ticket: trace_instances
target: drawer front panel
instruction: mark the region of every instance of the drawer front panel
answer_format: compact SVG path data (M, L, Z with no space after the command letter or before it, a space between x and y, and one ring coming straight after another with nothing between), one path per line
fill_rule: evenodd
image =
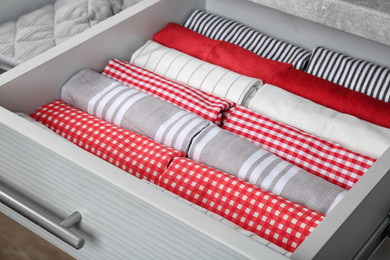
M85 239L85 245L79 250L75 249L0 203L0 210L38 234L77 259L240 259L255 258L266 255L273 259L287 259L279 253L260 244L174 198L156 186L140 180L86 152L48 130L35 125L9 112L0 110L3 124L0 123L0 182L28 200L36 210L58 223L77 210L82 214L82 220L77 226L70 229ZM66 158L72 158L71 153L75 157L82 158L82 164ZM96 165L101 171L96 173Z
M0 175L1 181L14 188L20 190L23 195L50 211L45 213L64 218L77 209L84 217L75 232L86 238L86 245L78 251L63 243L54 243L78 259L126 259L130 258L139 259L175 258L180 259L203 258L211 257L222 259L240 259L244 257L204 235L200 234L169 216L118 188L43 147L16 133L0 124ZM52 241L57 239L47 234L45 236ZM140 185L148 185L140 181Z

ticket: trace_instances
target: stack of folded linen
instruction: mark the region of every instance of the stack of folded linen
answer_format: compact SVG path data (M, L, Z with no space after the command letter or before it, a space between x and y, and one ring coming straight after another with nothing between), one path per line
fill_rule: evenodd
M152 182L264 238L289 252L293 252L368 170L390 144L390 111L390 104L302 71L308 63L311 71L318 71L308 58L310 53L303 49L266 36L248 27L222 17L196 10L183 26L171 23L158 32L132 55L130 62L114 59L110 60L101 74L88 70L81 70L62 87L61 99L45 106L31 116L72 142L138 177Z

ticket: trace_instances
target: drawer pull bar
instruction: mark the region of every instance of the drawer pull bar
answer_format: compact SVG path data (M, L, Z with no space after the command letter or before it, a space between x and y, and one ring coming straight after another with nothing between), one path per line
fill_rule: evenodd
M81 214L77 211L75 212L58 224L34 210L27 205L15 198L14 198L5 192L0 189L0 202L6 205L18 213L57 237L62 240L76 249L82 248L85 243L85 239L81 237L69 229L70 228L80 222L82 218Z

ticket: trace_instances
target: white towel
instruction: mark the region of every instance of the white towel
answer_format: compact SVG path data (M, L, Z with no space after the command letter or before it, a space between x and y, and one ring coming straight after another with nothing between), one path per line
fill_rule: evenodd
M249 100L253 97L258 88L262 84L261 80L245 76L195 58L179 51L167 47L153 41L149 41L134 53L131 58L131 63L165 77L176 81L180 83L188 85L219 97L224 98L245 106L249 105Z
M390 129L378 126L350 115L338 112L286 91L278 87L267 84L265 84L257 93L250 103L249 108L275 120L285 123L328 140L336 142L348 149L374 158L380 157L385 150L390 146Z

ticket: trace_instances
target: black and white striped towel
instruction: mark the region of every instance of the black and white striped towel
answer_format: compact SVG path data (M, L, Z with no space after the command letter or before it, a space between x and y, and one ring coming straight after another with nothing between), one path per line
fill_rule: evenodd
M193 113L188 112L177 106L155 97L131 88L125 86L98 73L88 69L84 69L74 76L62 87L61 94L61 99L65 102L75 107L104 120L134 132L141 134L167 146L186 152L187 152L192 139L211 123L211 122L200 117Z
M201 90L205 92L234 102L246 106L248 105L250 100L254 95L258 88L262 84L261 80L245 76L207 62L195 58L191 56L153 41L148 41L132 55L130 63L165 77Z
M265 58L282 62L293 64L294 68L301 70L305 69L310 58L311 52L302 48L265 35L247 26L235 21L199 10L195 10L184 24L184 26L201 34L213 39L226 41L232 43L249 50Z
M313 54L309 64L307 72L311 74L330 81L356 91L361 92L378 99L388 102L390 101L390 68L383 67L366 61L350 57L346 55L326 49L322 47L318 47L313 50Z
M189 158L230 174L285 198L310 208L318 212L325 214L329 213L332 209L343 197L347 191L327 181L285 161L273 154L264 150L233 133L224 130L214 125L210 125L194 138L188 153Z

